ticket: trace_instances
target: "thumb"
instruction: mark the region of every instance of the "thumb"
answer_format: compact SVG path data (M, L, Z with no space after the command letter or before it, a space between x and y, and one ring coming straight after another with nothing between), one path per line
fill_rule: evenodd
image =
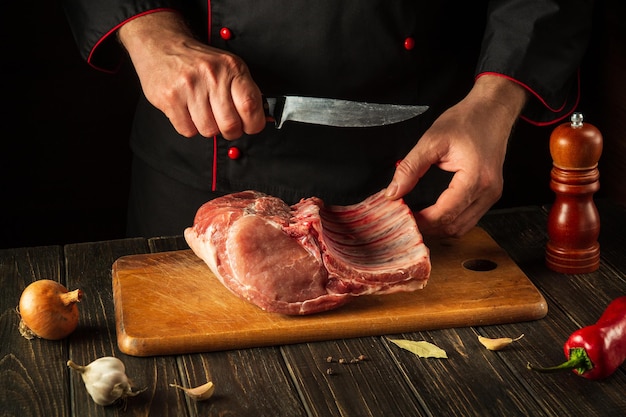
M438 162L436 157L428 156L435 154L423 152L418 143L406 157L397 163L394 175L386 190L385 195L388 198L394 200L401 198L407 194L415 187L419 180L428 170L432 165Z

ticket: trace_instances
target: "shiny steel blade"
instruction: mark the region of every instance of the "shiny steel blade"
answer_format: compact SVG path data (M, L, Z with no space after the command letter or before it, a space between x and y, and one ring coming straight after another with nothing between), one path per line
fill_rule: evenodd
M427 110L429 106L386 104L360 102L326 98L289 96L278 98L267 98L271 115L275 118L277 127L279 130L286 121L293 121L339 127L371 127L387 125L407 120L421 114ZM282 103L282 112L279 110Z

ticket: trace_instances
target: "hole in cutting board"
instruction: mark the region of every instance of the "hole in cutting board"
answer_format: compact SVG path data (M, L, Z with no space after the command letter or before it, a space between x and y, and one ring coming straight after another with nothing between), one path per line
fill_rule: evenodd
M489 271L493 270L497 268L497 263L493 261L486 259L470 259L462 262L462 266L466 269L473 271L482 272Z

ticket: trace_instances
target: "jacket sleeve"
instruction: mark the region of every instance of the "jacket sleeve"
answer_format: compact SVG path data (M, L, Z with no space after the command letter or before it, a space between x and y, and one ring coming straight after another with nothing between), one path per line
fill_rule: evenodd
M488 12L486 28L476 72L477 77L489 73L504 76L518 83L528 90L531 97L521 117L534 124L541 125L554 123L568 116L578 105L580 91L578 69L587 48L591 31L593 0L509 0L507 1L491 1Z
M117 40L116 30L126 22L141 15L162 10L182 10L182 0L62 0L62 5L75 40L78 46L80 55L93 67L102 71L113 72L118 69L125 55L123 48Z

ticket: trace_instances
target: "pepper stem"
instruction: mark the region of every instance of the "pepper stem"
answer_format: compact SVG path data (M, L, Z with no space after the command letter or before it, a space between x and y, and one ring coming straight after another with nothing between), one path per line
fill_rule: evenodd
M593 364L584 348L572 348L569 352L569 358L567 361L555 366L549 367L536 367L529 362L527 365L528 369L544 373L554 373L569 370L573 370L580 375L593 369Z

